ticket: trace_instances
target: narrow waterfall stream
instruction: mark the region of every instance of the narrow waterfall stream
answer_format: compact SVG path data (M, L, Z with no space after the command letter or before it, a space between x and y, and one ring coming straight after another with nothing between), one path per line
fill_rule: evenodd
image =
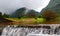
M38 28L30 28L26 27L28 28L22 27L17 27L19 28L15 27L4 27L3 31L2 32L1 36L60 36L60 28L58 27L54 27L50 26L49 30L48 28L42 28L44 27Z

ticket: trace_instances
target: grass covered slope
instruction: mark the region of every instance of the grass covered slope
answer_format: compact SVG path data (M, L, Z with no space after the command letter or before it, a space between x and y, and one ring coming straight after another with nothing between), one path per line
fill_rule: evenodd
M22 8L18 10L11 15L12 17L10 17L10 15L5 14L3 15L0 13L0 19L1 17L4 17L3 22L6 21L6 20L13 21L9 23L8 21L7 23L3 23L3 25L8 24L8 25L38 25L38 24L60 24L60 16L59 15L57 16L57 14L53 12L55 12L47 9L47 10L44 11L40 13L37 13L36 11L33 10L29 10L28 13L24 14L25 11L25 8ZM2 20L0 20L1 21L0 23L2 22ZM6 19L5 21L4 19ZM14 18L13 15L14 15ZM16 16L18 16L16 17ZM24 10L24 11L23 10ZM15 14L15 15L14 14Z
M44 24L59 24L58 19L57 21L57 17L55 20L51 20L47 21L46 20L45 18L35 18L37 19L33 18L24 18L20 19L16 18L5 18L14 22L10 23L13 25L33 25Z

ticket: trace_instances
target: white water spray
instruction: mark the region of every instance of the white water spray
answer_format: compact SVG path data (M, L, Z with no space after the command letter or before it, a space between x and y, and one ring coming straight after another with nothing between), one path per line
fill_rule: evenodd
M60 36L60 28L59 28L56 26L52 27L51 25L50 28L50 29L45 28L41 27L43 28L30 28L18 27L19 28L13 27L6 27L4 28L1 36ZM57 28L58 28L56 34L53 33L56 31L53 31ZM53 30L50 30L51 28ZM50 31L50 32L49 33L49 31ZM52 33L52 34L51 35L51 33Z

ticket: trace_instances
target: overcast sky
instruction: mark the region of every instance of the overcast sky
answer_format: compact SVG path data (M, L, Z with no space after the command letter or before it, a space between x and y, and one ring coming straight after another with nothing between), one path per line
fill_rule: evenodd
M23 7L25 7L29 9L33 9L37 11L41 11L41 9L47 6L50 0L0 0L0 11L3 13L8 13L8 14L15 11L17 9Z

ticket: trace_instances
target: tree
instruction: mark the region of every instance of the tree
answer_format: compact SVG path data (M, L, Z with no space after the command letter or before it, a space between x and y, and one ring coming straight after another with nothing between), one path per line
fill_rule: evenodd
M4 14L3 17L8 18L9 18L9 15L8 14Z
M42 17L47 19L48 20L54 19L57 15L53 12L50 10L45 10L45 11L41 13L41 15Z
M0 11L0 17L2 17L2 13Z

